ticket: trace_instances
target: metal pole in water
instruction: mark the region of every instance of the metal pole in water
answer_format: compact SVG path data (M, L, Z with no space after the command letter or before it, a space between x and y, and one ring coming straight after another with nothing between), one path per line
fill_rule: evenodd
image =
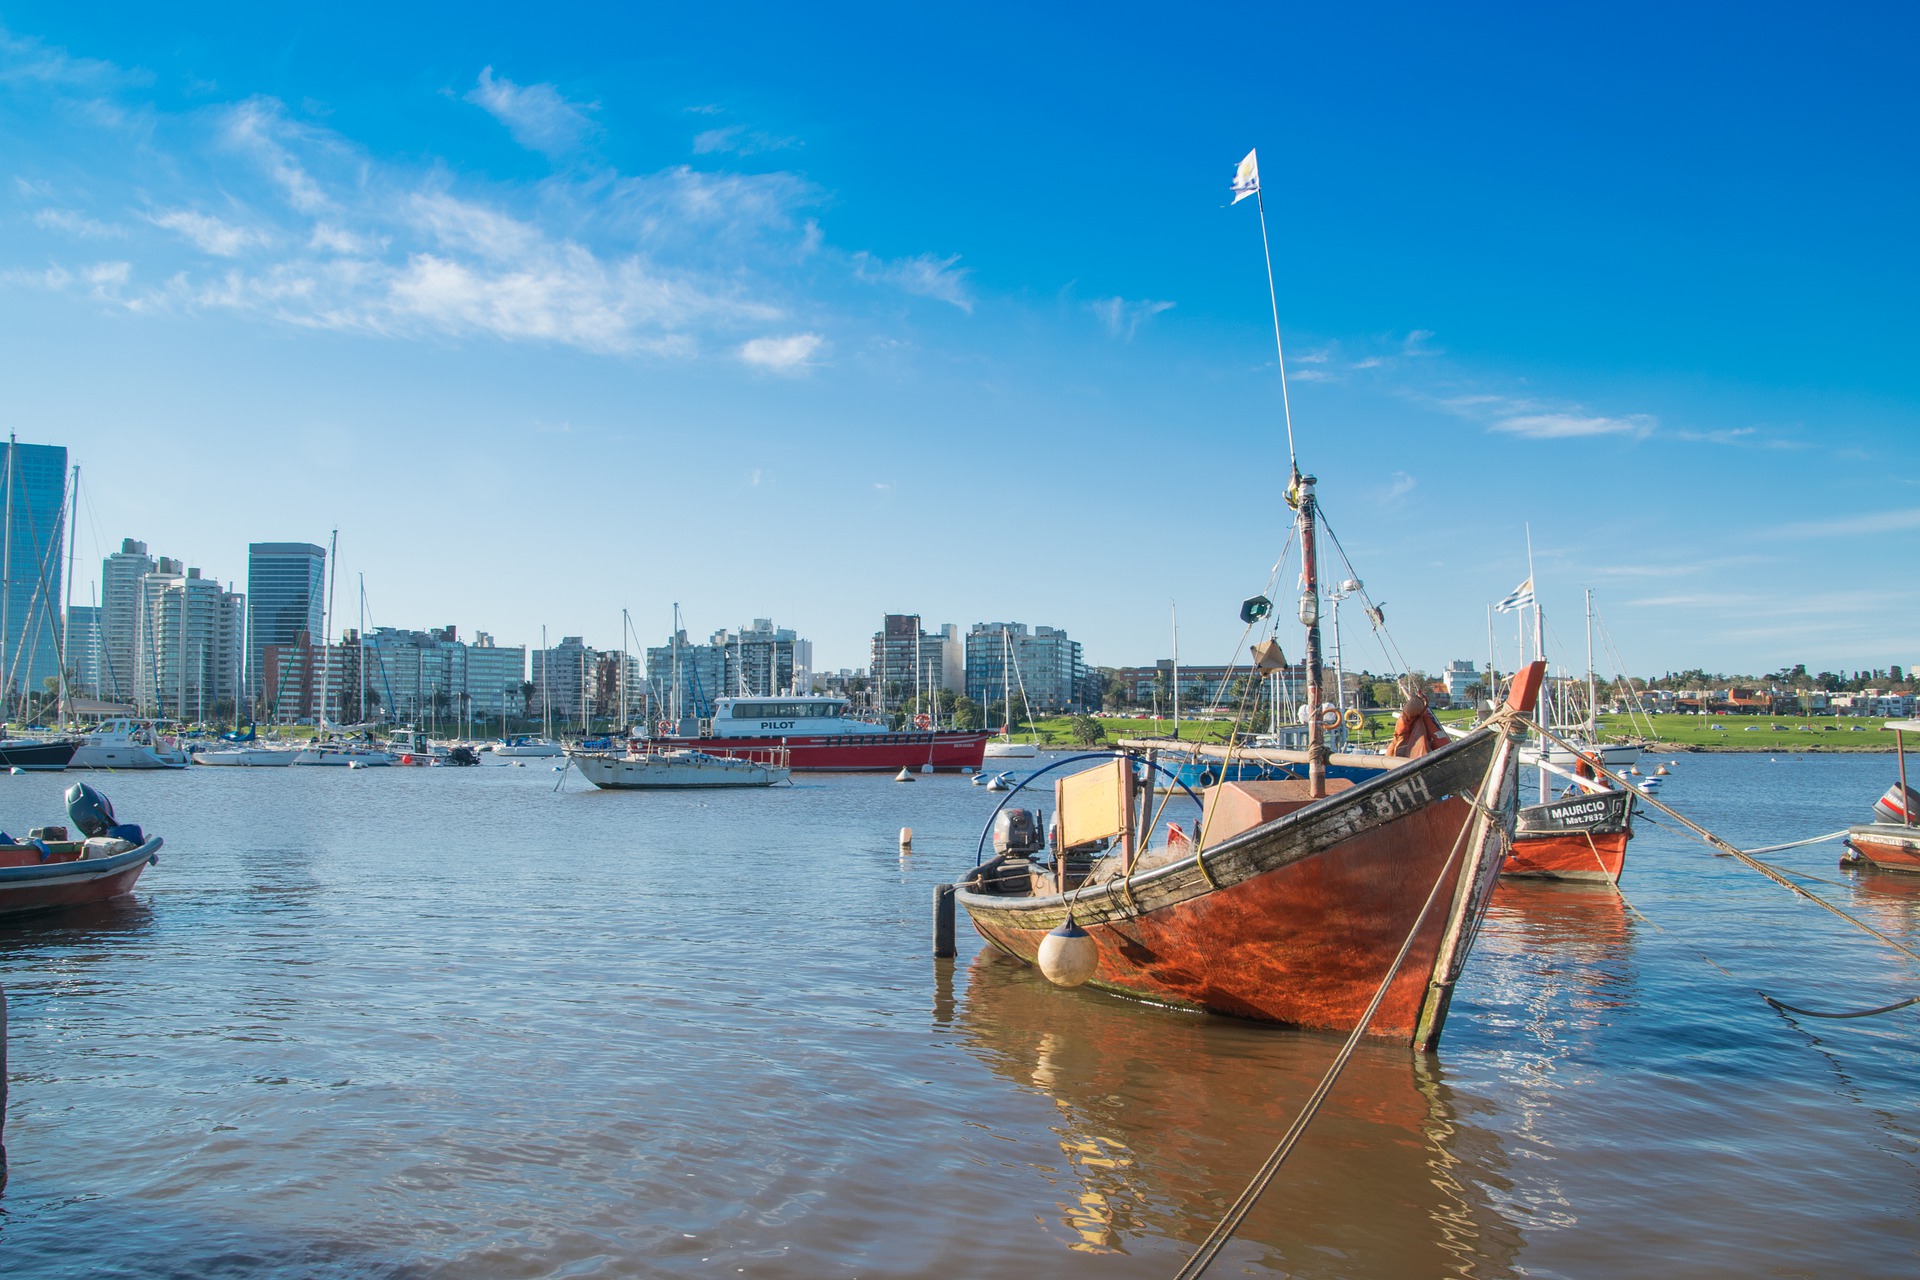
M951 958L956 955L955 932L956 907L955 898L955 885L944 883L935 887L934 898L933 941L933 955L937 958Z

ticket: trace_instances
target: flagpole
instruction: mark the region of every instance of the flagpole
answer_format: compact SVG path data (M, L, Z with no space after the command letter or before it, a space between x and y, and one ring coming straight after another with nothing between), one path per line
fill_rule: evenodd
M1269 283L1270 299L1283 399L1283 412L1288 440L1290 464L1294 474L1298 475L1297 460L1291 423L1289 398L1280 325L1277 310L1277 296L1271 259L1270 245L1265 217L1263 196L1256 176L1255 196L1262 233L1263 249Z

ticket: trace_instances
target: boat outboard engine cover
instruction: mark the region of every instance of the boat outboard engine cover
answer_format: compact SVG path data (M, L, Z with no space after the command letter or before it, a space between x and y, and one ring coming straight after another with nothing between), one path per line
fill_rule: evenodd
M1010 854L1018 856L1029 856L1043 849L1044 839L1035 814L1031 811L1017 808L1003 810L994 818L993 845L996 854Z
M75 826L87 837L106 836L118 823L109 800L86 783L76 783L65 791L65 801L69 816Z

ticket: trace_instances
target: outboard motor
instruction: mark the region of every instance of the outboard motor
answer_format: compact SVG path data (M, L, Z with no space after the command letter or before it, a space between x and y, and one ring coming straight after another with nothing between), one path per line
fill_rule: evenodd
M66 789L65 798L70 820L87 838L108 837L130 841L134 845L145 844L144 835L140 827L134 824L119 824L109 800L87 784L77 783Z
M65 801L70 820L88 838L106 836L118 822L109 800L86 783L75 783L65 791Z
M471 748L463 745L454 747L450 750L447 760L448 764L456 766L474 766L480 763L479 758Z
M1023 809L1004 809L995 817L993 833L993 847L996 854L1030 857L1044 847L1044 839L1036 815L1031 811Z

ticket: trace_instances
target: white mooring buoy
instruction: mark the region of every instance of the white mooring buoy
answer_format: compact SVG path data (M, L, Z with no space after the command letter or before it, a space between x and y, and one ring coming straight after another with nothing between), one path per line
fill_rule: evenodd
M1661 765L1656 768L1655 772L1656 776L1665 776L1669 774L1669 770L1667 766Z
M989 780L985 774L973 774L970 785L978 787L986 784Z
M898 839L899 846L903 851L911 848L913 837L913 829L909 826L904 826L900 829Z
M915 780L912 774L907 768L903 767L896 776L894 780L897 782L911 782Z
M934 766L929 762L922 764L920 772L923 774L931 774L935 772Z
M1098 944L1069 917L1065 922L1043 938L1037 952L1037 964L1043 974L1050 982L1063 987L1077 987L1087 982L1097 970L1099 955Z

